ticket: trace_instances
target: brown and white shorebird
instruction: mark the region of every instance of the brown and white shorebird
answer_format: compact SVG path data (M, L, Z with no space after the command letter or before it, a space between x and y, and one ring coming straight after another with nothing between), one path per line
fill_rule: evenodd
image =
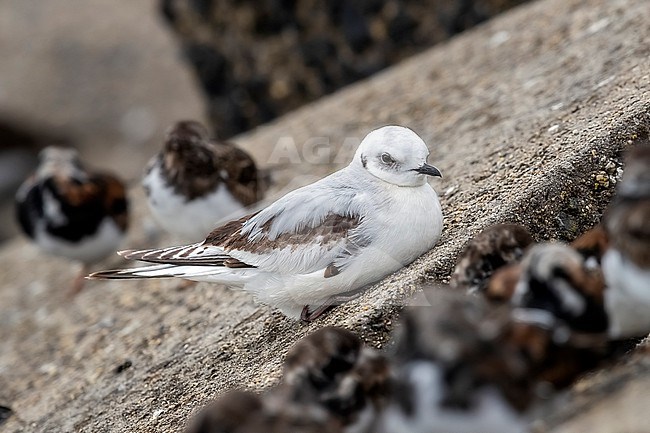
M510 299L513 304L534 313L540 319L545 316L549 321L562 320L573 331L590 334L605 333L612 339L646 336L650 331L650 222L650 145L635 146L626 158L627 162L623 178L619 185L615 199L609 206L602 223L578 238L570 246L558 243L540 244L530 249L521 264L499 270L490 280L485 295L491 299Z
M188 424L185 430L186 433L213 433L238 432L241 427L257 413L262 411L262 401L260 396L251 392L243 391L230 391L209 403L194 415Z
M124 184L112 174L86 169L79 159L78 153L74 149L51 146L42 150L39 156L40 161L36 172L23 183L16 194L16 204L17 218L23 232L42 250L47 253L68 258L81 263L83 267L79 276L73 283L70 293L75 294L83 288L83 278L88 271L88 266L103 259L117 250L125 235L128 225L128 203Z
M264 195L265 183L254 161L246 152L229 142L212 140L205 126L195 121L179 121L168 130L161 151L151 159L146 169L142 182L151 212L158 223L167 231L187 241L195 242L204 239L217 223L230 217L240 217L246 208L260 200Z
M605 214L604 225L609 241L609 245L602 259L602 268L608 288L605 293L605 301L610 319L610 335L615 338L647 335L650 331L650 142L646 141L636 145L627 155L623 178L618 186L616 195Z
M526 431L527 413L535 399L534 364L528 361L528 348L537 346L535 339L516 339L511 336L509 310L507 305L494 308L480 297L470 297L456 291L437 290L435 303L431 306L409 307L403 312L389 357L393 371L391 399L379 418L374 431L383 433L396 432L423 433L467 433L472 432L495 433L517 433Z
M260 395L245 391L232 391L223 395L200 410L191 420L184 433L319 433L323 432L344 433L339 422L324 408L306 403L285 400L272 390L270 392Z
M602 232L597 228L574 242L579 250L561 243L541 243L534 246L526 253L521 263L510 265L497 271L490 280L485 294L488 299L506 301L512 306L512 323L509 340L516 342L528 356L533 367L531 374L536 380L550 384L556 389L561 389L571 384L581 375L599 366L603 361L615 356L618 349L610 340L611 316L605 297L608 290L598 263L602 246Z
M371 132L362 141L348 166L314 183L292 191L260 211L218 227L211 232L203 242L160 249L120 252L128 259L155 263L151 266L94 273L89 278L115 279L176 277L198 281L216 282L251 293L256 299L279 309L289 317L313 320L335 304L405 266L430 249L437 243L442 231L442 212L437 195L427 182L427 176L442 176L437 168L427 163L429 150L420 137L408 128L397 126L386 126Z
M491 306L489 315L484 316L483 323L499 330L497 339L502 346L507 346L524 357L522 362L526 364L529 379L534 382L548 384L557 389L562 389L574 382L580 375L596 367L605 359L612 354L606 334L602 333L577 332L569 328L565 322L544 311L529 310L525 307L512 306L506 302L496 306ZM425 287L424 293L428 296L430 305L441 304L440 295L442 289L438 287Z
M575 239L570 245L574 249L583 256L588 266L595 268L599 268L601 265L603 257L609 245L609 241L607 233L603 224L598 224Z
M608 315L605 309L604 296L605 287L602 274L599 269L588 265L582 255L566 244L556 242L537 244L530 248L519 265L495 274L489 284L486 293L487 297L509 299L511 304L520 309L520 314L526 314L533 320L552 328L558 322L562 322L571 330L583 333L603 333L607 331L609 323ZM516 270L511 275L507 272L512 270Z
M451 287L465 289L472 293L480 293L484 292L493 273L503 267L520 261L526 250L534 241L527 229L521 225L513 224L496 224L488 227L470 240L459 257L450 282Z
M373 421L381 410L388 396L390 375L388 361L378 351L364 346L360 338L350 331L337 327L325 327L308 335L299 341L288 353L284 365L283 381L278 391L291 401L308 403L325 408L339 421L347 433L368 431Z

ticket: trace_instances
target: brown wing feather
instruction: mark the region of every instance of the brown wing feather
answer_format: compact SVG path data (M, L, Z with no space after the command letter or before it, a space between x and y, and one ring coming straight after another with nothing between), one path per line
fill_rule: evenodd
M333 214L328 215L317 227L304 227L293 233L284 233L271 240L266 236L253 242L249 241L249 234L242 234L242 227L254 214L229 222L212 231L203 243L189 245L175 246L161 249L120 251L119 254L128 259L155 263L181 265L206 265L223 266L233 268L251 268L255 266L240 259L233 257L228 253L238 251L256 254L263 254L273 249L282 250L287 247L296 248L315 239L319 239L322 245L335 243L346 237L351 229L357 227L360 222L360 217L349 217ZM341 253L341 257L353 250L358 245L351 241L349 245ZM268 231L272 223L272 219L261 227L263 231ZM337 268L331 263L332 271Z
M615 203L608 212L607 219L607 227L613 246L638 266L650 270L650 200L641 200L634 202L623 202Z
M608 246L608 239L607 234L603 226L599 224L595 227L581 235L571 243L571 246L585 257L595 257L600 262Z
M111 216L122 230L127 230L129 221L128 218L128 203L126 189L123 183L119 179L109 174L104 173L96 175L104 185L105 189L104 196L104 204L107 214Z
M248 236L241 233L242 227L254 214L229 222L210 233L206 239L205 243L223 248L227 252L231 250L239 250L254 253L261 253L273 249L280 249L288 246L295 247L312 241L318 237L322 245L335 242L347 236L349 231L357 227L361 222L360 216L344 216L332 213L327 215L320 224L314 227L304 227L292 233L282 233L272 240L264 237L253 244L249 241ZM262 225L262 232L268 232L273 222L273 218Z
M255 163L248 153L230 143L223 143L215 146L217 158L220 162L220 166L224 167L228 175L226 182L228 188L232 195L244 205L248 206L260 200L263 196L264 191L259 178L259 173Z
M56 175L53 179L57 189L61 195L70 206L76 207L80 207L87 203L100 202L105 214L114 219L120 229L126 230L128 226L128 204L126 196L126 190L122 182L112 175L105 173L94 173L86 180L80 181L73 177L65 175Z
M251 218L257 214L257 213L250 214L235 220L230 221L214 229L207 237L204 243L210 245L221 247L225 249L235 245L245 245L247 242L247 236L241 235L241 230L244 224Z

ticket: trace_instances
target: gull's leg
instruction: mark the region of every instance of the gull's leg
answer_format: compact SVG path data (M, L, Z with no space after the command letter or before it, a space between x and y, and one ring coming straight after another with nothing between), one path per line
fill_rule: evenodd
M74 279L70 289L67 293L67 298L73 298L79 293L83 290L85 282L85 278L89 271L89 267L85 264L83 264L80 270L78 275Z
M176 288L177 291L183 291L193 287L194 286L199 283L197 281L187 280L182 280L178 285Z
M326 302L315 309L316 310L310 311L309 305L305 305L301 313L301 321L309 323L315 320L321 316L326 312L335 307L335 304L329 303Z
M317 319L325 313L336 306L346 302L348 302L357 298L370 286L368 285L355 290L331 296L322 304L312 311L310 311L310 306L308 305L304 306L301 315L301 320L304 322L311 322Z

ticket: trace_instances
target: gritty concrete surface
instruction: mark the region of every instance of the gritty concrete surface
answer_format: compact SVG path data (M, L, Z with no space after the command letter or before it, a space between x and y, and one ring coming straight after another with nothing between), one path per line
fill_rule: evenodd
M301 336L324 325L340 325L358 332L371 346L384 347L401 303L423 280L445 280L462 245L483 227L497 221L523 222L539 238L570 239L598 221L620 174L622 150L636 137L649 135L650 122L650 11L645 0L542 0L517 9L360 84L348 88L237 139L264 165L286 164L276 171L275 192L304 183L339 168L351 156L356 144L369 129L391 122L410 126L430 144L432 161L446 177L432 182L441 197L446 220L441 243L410 266L380 282L359 299L338 308L318 322L306 326L287 319L267 307L256 306L248 295L205 284L181 291L175 281L125 282L93 282L76 300L65 300L64 291L75 271L68 263L42 256L20 239L0 250L2 277L0 296L0 404L12 407L15 413L0 431L179 432L193 412L208 400L231 388L261 389L276 383L284 353ZM132 190L136 216L129 246L151 245L141 190ZM607 420L599 431L619 432L616 416L598 415ZM553 428L572 428L569 417ZM594 402L590 410L610 411ZM650 393L640 393L646 406Z
M649 399L648 387L650 383L650 342L647 338L636 347L619 360L610 362L597 371L587 373L568 391L550 401L547 408L542 408L547 412L546 416L541 416L535 423L534 433L552 432L557 433L609 433L613 432L640 433L649 431L645 410Z

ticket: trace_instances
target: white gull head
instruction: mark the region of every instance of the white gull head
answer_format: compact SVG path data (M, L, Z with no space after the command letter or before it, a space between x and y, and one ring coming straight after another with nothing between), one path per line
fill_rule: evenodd
M429 151L423 140L414 132L408 128L399 126L384 126L369 133L360 144L352 162L351 167L364 169L372 175L388 183L404 187L414 187L423 185L426 181L426 175L443 177L438 169L427 163Z

